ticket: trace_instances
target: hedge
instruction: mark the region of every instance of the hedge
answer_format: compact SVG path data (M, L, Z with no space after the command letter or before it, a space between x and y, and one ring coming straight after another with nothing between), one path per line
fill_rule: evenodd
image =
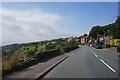
M114 39L110 40L110 46L118 46L120 43L120 39Z
M114 46L114 39L113 39L111 40L110 41L110 46Z
M118 46L120 43L120 39L114 39L114 46Z

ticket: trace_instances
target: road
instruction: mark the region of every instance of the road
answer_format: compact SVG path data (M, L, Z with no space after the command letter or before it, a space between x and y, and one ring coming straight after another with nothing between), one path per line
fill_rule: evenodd
M116 53L105 49L96 49L92 47L84 46L80 46L80 48L76 51L71 54L70 54L69 58L68 58L60 64L47 74L44 78L118 78L118 58Z

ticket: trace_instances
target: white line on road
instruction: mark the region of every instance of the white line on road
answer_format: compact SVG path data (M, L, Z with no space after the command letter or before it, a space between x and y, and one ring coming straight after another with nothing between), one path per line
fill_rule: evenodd
M97 57L99 56L94 53L93 54Z
M98 57L98 55L96 55L93 51L89 49L95 56L96 57Z
M112 67L107 64L104 60L100 59L100 61L104 64L111 70L114 72L116 72ZM97 58L99 56L93 52L93 51L89 49Z
M99 60L104 63L108 68L114 72L116 72L113 68L109 66L106 62L101 59Z
M92 53L94 52L92 51L91 51Z
M89 49L91 53L92 52L93 54L93 51Z

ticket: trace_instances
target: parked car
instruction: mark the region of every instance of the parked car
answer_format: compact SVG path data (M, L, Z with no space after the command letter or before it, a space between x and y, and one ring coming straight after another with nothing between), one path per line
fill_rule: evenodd
M94 47L94 44L90 44L90 47Z
M97 49L102 49L102 46L100 44L96 44L93 46Z
M119 58L120 56L120 45L118 45L117 47L117 51Z

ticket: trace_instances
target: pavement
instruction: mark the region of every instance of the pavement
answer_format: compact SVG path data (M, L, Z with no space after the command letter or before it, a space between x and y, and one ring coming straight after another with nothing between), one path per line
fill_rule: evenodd
M111 78L113 80L117 78L118 78L118 58L117 54L113 54L113 52L109 50L101 49L96 49L92 47L86 46L81 46L81 48L78 48L75 53L74 51L67 59L57 66L47 74L44 78L45 79L50 78L54 78L52 79L57 78L55 79L60 78L102 78L102 80L104 79Z
M64 60L69 56L65 54L63 55L61 55L49 60L45 62L41 62L35 65L21 71L17 72L15 72L11 74L5 76L4 80L10 80L8 79L12 80L10 79L14 80L12 79L17 80L18 78L18 80L22 78L22 80L25 79L23 80L29 79L30 80L34 80L38 78L41 78L46 72L47 74L47 71L58 65L58 64Z
M103 50L108 50L113 52L114 53L118 52L117 51L117 47L112 47L110 48L106 48Z

